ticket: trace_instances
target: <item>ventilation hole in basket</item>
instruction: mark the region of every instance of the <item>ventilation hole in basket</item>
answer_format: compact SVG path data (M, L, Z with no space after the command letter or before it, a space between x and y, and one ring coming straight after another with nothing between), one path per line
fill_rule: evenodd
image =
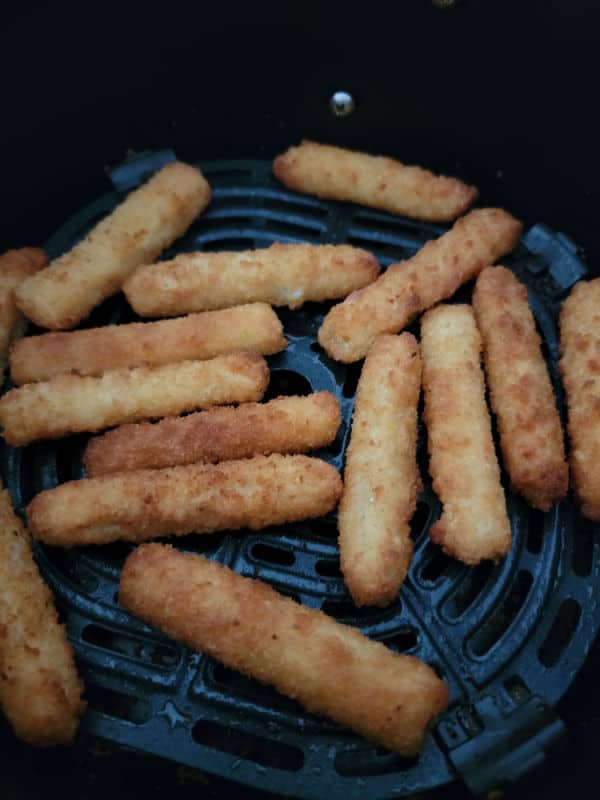
M95 624L89 624L84 627L81 636L82 640L99 648L145 662L164 669L171 669L177 665L179 658L177 650L172 646L122 634Z
M337 753L334 760L334 768L339 775L345 777L366 777L398 772L405 772L415 767L418 761L417 757L407 758L383 748L373 748L366 750L348 749Z
M207 251L241 251L249 249L254 249L255 245L254 239L245 237L222 237L199 242L202 250Z
M339 560L327 559L319 559L315 565L315 570L317 574L325 577L336 578L342 578L342 572L341 572Z
M588 577L591 573L593 564L594 546L594 526L591 521L583 518L578 522L577 530L573 538L572 568L576 574L582 577Z
M524 604L533 582L533 577L529 571L521 570L517 574L510 592L502 604L473 637L471 641L471 648L473 653L478 656L483 656L502 638L514 621Z
M329 540L338 538L338 532L337 525L335 520L327 519L316 519L310 521L309 524L311 532L319 536Z
M296 715L303 712L300 705L295 701L280 694L273 688L226 667L217 662L213 662L208 674L211 681L219 688L223 689L229 697L241 697L253 703L264 707L273 708Z
M567 598L561 605L548 635L539 650L539 658L541 663L548 668L555 666L574 635L581 615L581 608L578 602L571 598Z
M263 543L255 543L251 549L251 556L257 560L268 563L288 567L294 565L296 559L294 553L290 550Z
M233 755L239 758L253 762L261 766L295 772L301 769L304 764L304 755L300 748L276 740L263 738L250 733L246 730L240 731L213 721L201 720L195 724L192 730L192 736L195 742L215 750Z
M310 382L302 374L289 370L280 369L271 371L269 385L267 391L264 397L265 402L280 396L311 395L312 389Z
M374 624L399 612L399 601L388 607L384 610L371 607L357 607L352 600L348 599L336 599L326 600L321 607L324 613L339 620L347 622L351 624L360 625L369 623Z
M270 209L279 210L287 214L295 211L302 214L323 218L329 213L327 207L317 206L307 203L306 204L296 200L293 201L288 199L284 200L279 200L268 197L265 200L265 205Z
M152 709L149 703L138 698L123 694L103 686L87 683L86 688L86 697L89 708L111 717L124 720L138 725L147 722L152 714Z
M359 363L348 366L343 387L343 395L347 398L353 398L355 394L361 372L361 364Z
M253 214L245 215L240 214L236 216L232 215L220 215L212 217L200 217L194 227L196 233L201 236L206 232L219 231L225 227L230 228L245 227L253 222Z
M208 165L203 167L203 174L207 177L209 177L216 181L221 181L227 179L234 179L247 177L251 175L252 171L248 168L233 167L229 168L218 167L212 167Z
M121 567L123 563L133 550L134 546L125 542L116 542L104 545L100 548L94 548L94 558L98 558L112 566Z
M398 652L406 652L413 649L418 645L419 637L419 632L415 627L407 625L404 626L394 634L382 640L385 645Z
M530 697L531 693L520 677L515 675L504 681L504 686L507 691L513 700L518 704L522 703Z
M413 540L418 538L424 531L428 525L431 514L431 510L429 504L424 501L419 501L417 504L415 514L414 514L410 524L411 530L411 536Z
M528 527L526 545L528 551L533 554L539 554L542 549L544 537L544 526L546 515L538 509L530 508L528 515Z
M45 555L48 560L66 579L87 592L94 592L98 587L99 583L97 579L79 566L75 553L55 548L44 550Z
M427 562L421 571L421 576L423 580L431 583L435 583L441 578L455 565L455 561L448 556L441 550L436 547L434 554Z
M463 614L475 601L481 593L487 584L494 570L494 564L490 561L485 561L475 567L469 569L465 578L458 589L450 599L448 613L451 618L457 618Z

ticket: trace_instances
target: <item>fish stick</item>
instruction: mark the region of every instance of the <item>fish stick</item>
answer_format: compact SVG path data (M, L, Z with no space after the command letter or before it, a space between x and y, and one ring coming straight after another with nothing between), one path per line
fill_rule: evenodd
M405 333L399 336L383 336L376 339L364 363L357 390L350 444L347 451L343 493L338 514L341 567L346 584L356 604L385 606L392 602L404 581L412 556L409 523L416 509L416 498L420 482L416 460L417 420L417 406L420 392L422 365L417 342L411 334Z
M22 282L46 266L48 262L46 254L40 249L27 247L15 250L9 250L0 256L0 371L5 370L10 342L24 334L26 326L26 320L16 306L15 291Z
M426 313L421 322L421 347L423 362L423 384L425 395L424 419L427 425L430 460L429 469L435 490L444 505L442 517L430 529L430 539L442 546L445 552L467 564L476 564L485 559L495 559L506 554L511 547L511 533L491 429L491 422L485 399L484 379L480 364L481 339L471 307L466 305L443 305Z
M207 534L223 530L256 529L322 516L334 508L341 493L341 480L335 468L320 459L299 455L277 454L207 465L195 464L156 470L142 470L69 482L37 495L26 510L32 536L47 543L67 547L83 544L100 544L121 540L137 542L168 535L180 536L190 533Z
M450 230L439 238L428 243L410 259L393 265L373 284L351 295L343 302L333 307L325 318L318 334L318 340L332 358L344 362L353 362L363 358L378 335L398 332L409 324L418 314L439 302L452 296L461 285L476 276L482 269L513 249L522 229L522 224L502 209L477 209L458 220Z
M44 582L33 559L29 536L13 509L9 492L3 489L0 493L0 706L18 737L31 744L45 746L70 743L74 736L86 704L82 699L83 686L77 674L72 651L64 626L59 623L51 592Z
M485 267L478 277L472 298L473 308L483 340L485 369L490 392L491 406L497 418L503 459L513 490L522 494L531 505L543 511L549 511L551 506L566 495L568 487L568 468L565 458L562 428L550 379L541 349L541 343L528 302L527 291L510 270L500 267Z
M292 147L274 159L273 174L287 187L303 193L316 195L321 198L348 201L384 210L416 219L441 222L455 219L474 203L478 195L477 189L451 177L439 176L423 168L407 165L390 158L372 155L304 140L299 147Z
M46 382L33 383L11 390L0 399L0 424L4 427L3 438L11 445L23 445L38 439L58 438L70 433L94 431L124 423L178 414L220 404L261 400L268 384L269 370L263 357L253 353L241 353L217 357L206 361L188 361L151 367L109 370L99 377L59 375Z
M561 352L560 367L568 403L568 431L571 445L570 456L571 480L584 517L600 522L600 279L578 282L563 304L560 316L560 342Z
M299 453L325 446L333 441L341 422L339 403L332 393L319 392L303 397L281 397L264 404L246 403L236 407L214 408L183 417L164 419L155 424L143 423L125 425L92 439L88 444L83 457L88 476L193 463L213 463L275 453Z
M40 326L54 330L74 328L101 301L119 291L126 278L138 264L151 262L188 228L191 223L207 206L211 197L210 187L199 170L181 162L174 162L162 168L144 185L130 194L112 213L97 224L87 236L70 251L54 260L45 271L26 280L17 290L17 305L28 318Z
M399 655L347 625L340 624L320 611L309 608L281 595L263 581L239 576L229 568L198 555L179 552L168 545L150 544L137 548L126 560L120 579L119 600L129 611L160 630L236 670L267 684L298 701L309 711L323 714L388 748L413 757L421 748L428 725L448 706L449 688L426 663L413 656Z
M158 365L188 360L205 360L221 355L239 352L254 352L269 355L283 350L287 345L280 320L269 305L257 303L224 310L195 314L180 318L149 323L135 323L67 332L54 332L19 340L11 349L10 358L11 378L19 385L31 382L44 381L61 374L72 374L97 376L108 370L127 367Z
M158 317L223 308L258 301L297 310L306 302L342 298L374 281L381 270L375 257L366 251L345 245L275 244L268 248L242 252L184 253L171 260L138 267L125 283L123 289L130 304L139 315L147 317Z

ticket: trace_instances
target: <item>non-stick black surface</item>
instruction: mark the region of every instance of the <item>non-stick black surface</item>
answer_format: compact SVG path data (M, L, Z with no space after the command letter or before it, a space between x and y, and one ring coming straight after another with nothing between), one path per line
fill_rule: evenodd
M261 578L282 592L358 628L398 652L408 652L426 660L450 683L451 706L430 736L420 759L408 760L383 750L320 717L305 713L297 704L160 635L129 615L116 601L120 566L131 548L126 543L67 551L37 546L35 552L44 574L56 594L86 684L89 709L82 723L84 731L106 740L160 756L254 787L306 798L404 795L441 785L460 774L474 790L486 790L535 766L561 734L562 726L550 710L566 691L586 656L598 626L597 601L592 588L600 570L600 544L594 527L580 517L570 499L544 515L507 492L514 542L510 555L500 563L468 568L448 558L428 541L427 528L441 511L427 475L426 433L420 430L418 457L425 486L412 524L415 552L410 572L397 600L388 610L355 609L339 572L335 516L257 533L185 537L177 546L220 560L242 574ZM444 229L353 206L321 201L284 191L271 177L269 161L227 161L201 165L215 192L211 206L167 255L187 250L226 250L267 246L275 241L350 243L373 251L384 267L411 254ZM334 392L342 405L343 425L334 444L316 454L342 470L359 367L336 364L316 345L316 333L328 306L308 303L301 311L279 310L289 342L288 350L269 359L272 374L268 397L322 390ZM527 283L558 397L556 312L561 298L585 270L569 240L542 226L534 226L506 262ZM81 459L86 435L20 449L1 446L2 474L20 511L38 491L84 474ZM113 171L116 190L82 210L53 236L46 246L51 257L65 251L120 200L119 192L136 184L162 160L156 154ZM121 295L97 308L85 325L127 322L136 319ZM470 298L469 287L458 293L459 301Z

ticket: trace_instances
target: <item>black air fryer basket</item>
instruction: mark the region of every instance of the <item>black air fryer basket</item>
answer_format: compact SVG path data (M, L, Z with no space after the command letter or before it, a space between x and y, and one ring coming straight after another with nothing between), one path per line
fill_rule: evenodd
M323 201L287 191L271 177L271 157L304 136L416 161L480 185L483 205L502 205L526 221L525 234L506 264L526 283L561 409L565 404L558 376L557 310L573 283L592 272L600 244L595 231L597 172L591 145L600 123L573 113L587 94L584 81L567 82L586 57L585 43L591 26L586 4L496 2L445 4L411 0L392 12L387 4L293 4L224 5L212 9L164 8L106 3L100 14L68 2L11 11L3 34L3 57L19 66L7 90L7 145L2 164L7 189L0 234L2 247L44 243L50 258L70 248L131 189L176 155L200 166L214 190L211 206L164 257L186 250L239 250L284 242L347 243L373 251L383 267L409 256L445 229L348 204ZM437 789L446 797L482 794L504 787L514 796L584 790L594 769L588 753L600 739L599 702L594 699L594 671L599 665L597 591L600 557L600 529L582 518L570 497L545 515L506 490L515 544L505 561L466 568L429 543L427 529L441 511L427 472L426 433L419 431L418 458L424 485L413 522L414 559L397 601L388 609L356 609L340 576L335 515L267 531L184 537L176 545L214 558L358 629L398 652L415 654L434 667L450 685L450 707L433 728L419 759L404 759L300 708L296 703L186 648L131 617L116 600L120 568L131 547L123 544L66 551L36 545L36 556L69 630L89 703L76 744L66 752L39 753L15 742L7 728L0 728L5 760L0 797L34 797L58 785L68 769L73 795L94 797L131 786L151 796L202 791L211 796L257 797L267 792L305 798L396 797ZM299 311L278 310L290 346L268 360L272 375L267 397L329 390L339 399L344 422L334 443L316 454L342 470L360 366L334 363L316 343L316 333L329 305L309 303ZM87 435L16 449L0 445L0 470L20 512L37 492L84 474L81 458ZM137 318L120 294L93 311L85 326L130 322ZM568 66L550 45L561 43L569 52ZM453 299L469 301L470 285ZM334 103L335 91L351 95Z

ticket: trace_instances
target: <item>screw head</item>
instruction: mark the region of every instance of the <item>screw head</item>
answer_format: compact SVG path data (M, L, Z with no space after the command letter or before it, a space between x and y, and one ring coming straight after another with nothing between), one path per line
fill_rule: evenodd
M331 97L329 103L330 109L335 116L342 117L348 116L355 110L355 101L351 94L345 91L336 91Z

